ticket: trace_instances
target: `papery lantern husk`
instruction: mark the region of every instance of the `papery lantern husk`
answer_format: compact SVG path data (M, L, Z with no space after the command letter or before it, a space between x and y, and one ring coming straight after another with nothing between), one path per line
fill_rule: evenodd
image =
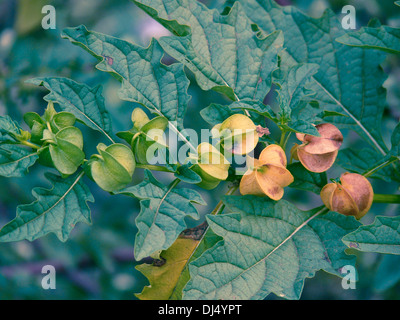
M218 130L223 141L224 149L234 154L238 154L242 155L250 153L256 146L259 140L259 137L257 131L257 127L250 118L242 114L234 114L221 123L215 126L214 129Z
M280 200L283 196L284 192L283 188L291 184L295 180L287 168L286 170L287 161L285 153L281 147L277 145L269 145L262 151L258 160L254 159L253 167L248 170L242 178L240 184L240 193L244 195L248 194L260 196L267 196L274 200Z
M332 166L336 159L340 147L343 141L343 136L337 127L329 123L324 123L316 126L316 127L321 136L318 137L300 133L296 133L297 138L303 142L303 144L297 147L296 150L297 157L306 169L312 172L320 173L328 170Z
M338 212L342 214L355 216L357 219L361 219L369 210L372 204L374 192L370 183L364 176L353 173L344 173L340 179L340 183L329 183L322 189L320 194L323 202L330 210Z
M197 151L199 155L198 163L193 166L192 169L195 172L202 178L201 182L196 185L204 189L209 190L216 188L220 182L228 178L230 164L222 154L212 145L208 143L203 142L198 146Z

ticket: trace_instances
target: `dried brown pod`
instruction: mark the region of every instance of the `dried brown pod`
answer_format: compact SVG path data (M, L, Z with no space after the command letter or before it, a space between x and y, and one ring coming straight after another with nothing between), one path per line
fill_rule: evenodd
M326 171L332 166L336 159L340 147L343 141L343 136L338 128L332 124L328 123L322 123L324 124L315 125L320 135L319 137L300 133L296 133L296 137L303 143L296 148L297 157L299 160L307 170L318 173Z
M335 182L325 185L320 194L322 201L330 210L338 212L345 215L350 215L354 216L358 219L362 218L369 210L372 204L374 193L371 185L367 178L359 174L346 172L340 176L340 183Z
M254 161L251 167L242 178L240 184L240 193L244 195L248 194L262 196L268 195L267 196L274 200L280 200L284 194L284 190L283 188L291 184L294 180L292 174L286 169L287 161L284 150L278 145L273 144L266 147L261 153L259 159L251 159Z

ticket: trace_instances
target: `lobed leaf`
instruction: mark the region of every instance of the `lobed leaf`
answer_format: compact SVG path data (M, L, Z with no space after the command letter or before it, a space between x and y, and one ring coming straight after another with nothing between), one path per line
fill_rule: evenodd
M344 35L336 39L339 42L349 46L359 47L369 49L375 49L384 51L389 53L398 54L400 53L400 28L395 28L387 26L381 26L377 27L364 27L357 31L352 32Z
M307 212L301 211L288 202L283 200L276 202L263 198L252 196L229 196L223 200L232 213L207 217L211 229L223 239L190 264L189 268L191 277L184 290L184 299L263 299L271 293L290 299L299 299L304 283L305 278L314 276L316 271L322 269L330 273L340 276L342 266L355 264L355 258L344 253L345 247L340 239L346 234L356 229L360 224L353 218L331 212L324 215L325 209L317 208Z
M0 147L0 175L6 177L20 177L24 176L27 172L29 167L35 163L38 158L37 152L33 152L25 148L18 145L10 144L2 144Z
M0 143L12 143L17 141L15 137L19 135L21 132L21 128L19 124L8 116L0 116Z
M286 50L281 52L281 68L285 69L300 63L314 63L319 65L319 70L313 77L310 87L315 93L314 98L319 101L323 110L329 110L345 114L348 117L336 117L327 119L337 125L355 130L362 137L381 155L385 155L388 151L381 134L381 121L385 105L386 92L382 85L386 78L380 64L385 59L385 53L378 51L346 46L334 40L347 33L341 26L340 22L332 11L326 10L322 17L316 19L309 17L294 7L290 6L282 7L272 0L242 0L240 2L245 12L260 29L267 33L283 30Z
M87 204L88 201L93 202L94 200L87 186L81 180L82 174L75 176L71 176L65 179L47 172L46 177L52 185L52 189L37 188L33 189L33 194L37 200L32 203L18 206L16 218L3 227L0 231L0 242L20 241L25 239L32 241L53 232L63 242L67 240L70 233L78 222L84 222L91 225L90 209Z
M183 129L183 120L190 97L187 92L189 81L184 72L183 65L177 63L167 66L161 62L164 53L160 45L156 40L152 40L148 48L144 48L133 43L100 33L87 30L85 26L82 25L75 28L67 28L63 30L62 36L70 41L86 50L100 61L96 67L100 70L110 73L118 79L122 83L119 93L120 99L137 102L148 108L151 112L165 117L170 121L176 121L178 129Z
M177 184L173 183L167 187L155 179L149 170L145 170L145 176L144 181L135 186L128 187L115 193L122 194L141 199L140 205L141 210L136 220L138 231L135 242L135 257L137 261L151 255L155 252L168 249L174 242L182 231L186 229L185 217L189 216L195 219L199 219L199 215L193 203L204 205L205 203L201 196L194 190L184 188L178 189L174 188Z
M349 247L365 252L374 252L400 255L400 216L391 217L377 216L372 224L360 226L357 230L343 237L343 242Z
M91 88L85 84L78 83L68 78L50 77L45 77L41 78L36 78L28 80L27 83L45 87L51 92L43 98L47 101L57 102L62 110L69 112L73 114L90 128L101 132L107 136L112 141L113 141L111 137L112 131L111 118L104 105L104 99L101 93L103 87L99 86Z
M312 77L317 73L319 66L316 64L298 64L289 68L286 74L280 78L274 79L280 88L277 90L279 97L279 104L282 114L292 121L300 120L296 117L292 120L292 114L299 116L294 111L306 99L313 95L313 92L308 89L309 83ZM309 123L314 120L308 116Z
M277 31L267 36L261 35L254 27L239 3L235 3L227 15L219 15L216 10L211 10L198 1L190 0L179 1L173 0L160 0L154 1L140 0L134 2L152 17L178 36L161 37L160 43L166 52L189 68L194 74L199 85L204 90L213 89L226 95L233 100L246 99L258 100L262 101L270 89L272 81L272 73L278 66L278 52L282 49L283 39L281 31Z

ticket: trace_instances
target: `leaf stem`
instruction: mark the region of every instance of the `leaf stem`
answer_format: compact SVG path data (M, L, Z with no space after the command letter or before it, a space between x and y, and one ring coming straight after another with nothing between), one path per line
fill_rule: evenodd
M394 157L395 158L389 158L389 159L382 162L381 161L376 164L371 168L366 171L362 174L364 177L368 177L387 166L398 160L398 159Z
M183 142L189 146L192 150L193 152L197 152L197 148L195 147L194 146L182 133L170 120L169 123L169 127L181 138ZM160 112L159 114L163 116Z
M224 210L225 206L225 205L221 199L214 209L210 214L211 215L219 215ZM231 186L225 195L226 196L228 196L234 194L236 190L237 190L239 186L238 184L235 184Z
M400 195L396 194L374 194L373 202L376 203L391 203L400 204Z
M284 144L282 148L284 151L286 148L286 146L292 133L293 132L289 132L286 137L286 140L285 138Z
M33 149L37 149L36 150L40 149L40 146L39 146L28 141L20 141L21 144L29 147Z
M286 135L287 131L283 130L282 131L279 144L284 151L286 147L286 145L291 135L291 132L287 132L289 133Z

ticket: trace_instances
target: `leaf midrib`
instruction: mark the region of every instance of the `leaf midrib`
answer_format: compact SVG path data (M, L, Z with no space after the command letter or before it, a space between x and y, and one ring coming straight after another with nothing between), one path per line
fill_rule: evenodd
M218 290L227 286L233 282L251 269L258 265L260 263L265 262L265 260L269 258L275 251L279 249L288 241L298 232L311 221L318 216L329 210L325 207L324 207L306 220L300 225L286 238L272 250L262 259L261 259L248 268L246 269L245 269L232 279L231 279L225 284L217 288Z
M49 208L45 210L45 211L38 215L34 218L30 220L19 226L17 227L20 228L28 224L32 223L38 219L45 215L55 208L73 189L79 181L83 176L84 175L84 171L82 171L78 176L74 182L62 196ZM15 229L10 232L6 234L9 234L15 231ZM55 187L55 186L51 189L49 190L53 190ZM33 203L36 203L40 200L38 200ZM2 238L4 236L3 234Z
M324 87L320 81L313 76L312 78L318 86L320 86L325 93L340 107L344 110L355 123L366 135L370 140L377 150L385 157L386 153L379 144L372 136L359 120L339 101L333 95L328 89ZM274 20L266 8L265 8L259 3L263 10L267 12L269 15L271 23L274 25L275 31L277 30L277 26ZM287 50L286 50L289 56L297 63L300 62ZM290 15L298 28L298 23L294 18L292 14ZM334 49L334 56L337 61L337 53ZM282 10L281 6L276 4L277 7ZM326 34L325 31L318 27L318 29L322 31ZM303 34L299 28L299 33L303 35ZM331 37L331 39L333 44L333 39ZM303 37L305 43L307 43ZM336 73L339 75L339 72ZM330 37L332 36L329 34ZM337 70L337 65L336 68Z
M37 156L37 153L31 153L27 155L22 157L8 162L2 163L0 163L0 167L16 163L18 163L23 160L33 156Z

